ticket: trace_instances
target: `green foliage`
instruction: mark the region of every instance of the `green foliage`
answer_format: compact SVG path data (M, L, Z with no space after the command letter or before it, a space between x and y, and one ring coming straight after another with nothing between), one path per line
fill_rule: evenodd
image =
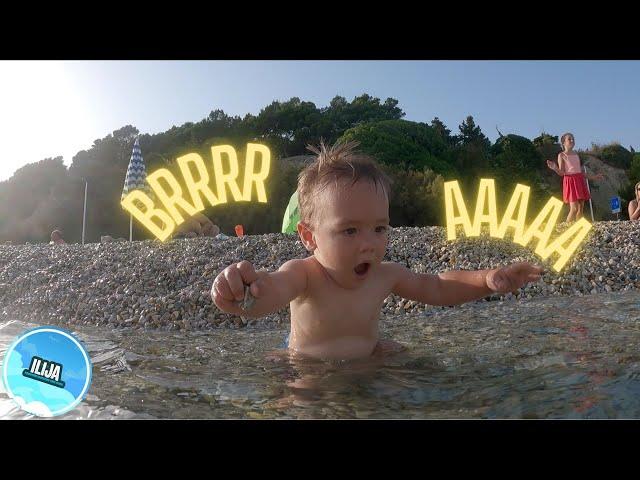
M297 186L297 177L303 165L280 161L283 157L307 154L307 144L318 144L321 138L329 145L339 140L359 140L361 150L377 159L393 181L390 209L392 225L420 226L444 224L443 182L452 179L460 180L464 192L477 192L479 177L495 178L499 204L505 206L517 182L531 186L530 211L539 210L551 195L562 196L560 178L547 168L543 160L556 158L559 150L558 138L544 132L532 141L518 135L503 135L492 145L471 116L465 118L455 136L437 116L428 124L403 120L404 113L394 98L380 99L364 94L351 100L336 95L325 108L295 97L285 101L274 101L256 115L230 116L217 108L199 122L189 122L154 135L140 134L139 139L148 174L162 167L173 172L185 195L187 190L175 159L188 153L199 153L212 177L211 146L225 144L233 146L238 154L241 180L244 174L246 144L251 141L266 144L272 151L271 172L265 184L268 203L234 201L227 190L228 203L211 208L206 200L204 213L227 234L232 235L236 224L243 224L248 235L281 231L283 211ZM0 241L49 241L50 231L59 228L68 242L80 242L85 179L88 183L86 242L98 242L101 235L129 238L129 216L120 206L120 198L134 140L139 133L135 126L127 125L94 142L90 149L77 152L67 170L59 157L21 167L8 181L0 182ZM633 196L632 186L640 179L640 156L617 145L594 146L605 161L628 169L630 183L619 192L624 203ZM134 220L134 239L147 239L153 236Z
M631 165L629 170L628 175L630 182L634 184L640 181L640 153L635 153L632 158Z
M457 137L459 145L464 146L473 145L485 151L486 151L490 148L491 144L489 140L482 132L480 127L476 125L472 115L467 117L459 127L460 135Z
M606 163L617 168L629 169L630 168L633 155L630 151L618 144L614 143L603 147L602 146L600 155L601 159Z
M284 157L306 154L307 144L318 144L321 138L332 144L346 130L361 124L386 120L400 119L405 114L397 106L398 100L389 98L382 104L379 99L363 94L349 102L343 97L335 96L328 107L319 109L311 102L304 102L295 97L285 102L274 101L256 116L246 121L247 125L257 138L270 144L276 154Z
M340 139L342 141L358 141L362 151L372 156L382 164L392 165L418 169L429 168L447 178L452 178L458 175L456 168L448 161L450 154L447 146L433 128L423 123L419 123L402 120L391 120L364 124L346 131Z
M444 225L443 177L424 167L419 170L405 169L396 165L383 165L382 167L392 180L392 184L389 209L390 213L390 225L395 226L413 226Z
M533 139L532 142L536 147L541 147L545 145L554 145L559 144L559 136L553 136L550 134L543 132L542 131L541 135Z
M528 172L536 172L546 167L542 158L532 142L528 139L519 135L509 134L498 139L491 149L494 166L512 170L511 173L522 174Z
M562 149L557 136L553 136L542 131L541 135L533 139L532 142L538 152L544 160L551 160L556 162L558 154L562 151Z
M491 148L493 175L496 180L498 192L508 201L513 190L518 183L531 187L530 198L530 210L537 209L543 205L548 199L547 190L542 174L547 168L542 157L532 141L524 137L514 134L502 135Z
M451 135L451 132L437 116L431 121L431 127L435 132L443 141L447 146L452 147L458 142L458 138L454 135Z
M70 179L61 157L56 157L29 164L17 170L9 180L0 183L0 240L11 240L21 242L37 240L48 240L52 230L58 228L66 235L75 233L69 217L78 209L78 202L73 201L74 192L79 190L80 185Z
M475 122L472 116L468 116L459 127L460 134L451 138L453 146L450 157L457 171L462 173L461 177L462 184L472 183L476 183L478 177L484 176L490 174L491 170L491 164L490 160L491 156L490 149L491 144L489 140L482 132L479 126L476 126Z

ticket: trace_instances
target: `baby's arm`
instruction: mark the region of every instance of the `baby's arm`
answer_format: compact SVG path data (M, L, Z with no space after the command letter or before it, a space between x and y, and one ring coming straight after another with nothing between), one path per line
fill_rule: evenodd
M222 311L247 317L257 318L279 310L286 307L291 301L304 293L307 288L307 276L304 261L300 259L293 259L284 263L277 272L256 271L250 262L244 261L231 265L218 275L213 283L211 293L213 301ZM255 300L251 308L243 311L238 302L244 298L244 284L250 285L250 291Z
M405 298L432 305L456 305L482 298L496 292L505 293L511 291L515 291L528 282L539 279L543 269L526 262L512 264L506 268L471 271L449 271L435 275L415 273L405 267L398 264L390 264L395 277L395 283L392 289L393 293Z

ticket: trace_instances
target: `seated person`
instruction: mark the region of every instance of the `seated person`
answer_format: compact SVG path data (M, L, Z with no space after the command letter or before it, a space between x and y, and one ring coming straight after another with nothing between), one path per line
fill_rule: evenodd
M66 244L66 243L63 238L62 235L61 231L57 229L52 232L50 237L51 239L50 244Z
M220 233L220 228L211 221L211 220L198 211L196 214L188 218L175 229L173 236L175 238L189 238L207 236L214 237Z
M640 220L640 182L637 182L634 188L635 199L630 201L628 206L629 220Z
M198 211L192 218L200 223L201 231L203 236L216 237L220 232L219 227L213 223L210 219Z

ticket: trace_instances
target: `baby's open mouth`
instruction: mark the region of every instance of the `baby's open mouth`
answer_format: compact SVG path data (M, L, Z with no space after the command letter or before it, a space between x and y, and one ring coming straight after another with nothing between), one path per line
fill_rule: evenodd
M354 270L358 275L362 275L366 274L370 266L370 264L368 263L360 263L362 264L358 264L354 269Z

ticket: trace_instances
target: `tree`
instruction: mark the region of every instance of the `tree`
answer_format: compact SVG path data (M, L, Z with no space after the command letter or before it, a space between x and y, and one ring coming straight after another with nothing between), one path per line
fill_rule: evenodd
M538 136L531 141L537 147L542 147L545 145L552 145L559 144L559 136L553 136L547 133L543 132Z
M475 124L473 116L469 115L459 127L460 134L458 137L459 144L463 146L472 145L478 146L484 150L488 150L492 144L489 140L482 132L480 127Z
M458 172L451 163L448 149L441 137L429 125L403 120L388 120L384 121L363 124L347 130L339 140L344 141L358 141L360 145L359 149L375 158L380 163L419 169L426 167L448 178L455 177Z
M455 145L457 141L456 137L451 135L451 132L437 116L431 121L431 126L444 142L447 145L451 147Z
M472 116L468 116L459 127L460 135L454 136L455 144L452 154L455 166L463 173L463 184L467 182L475 183L477 176L486 174L489 168L490 162L490 142L487 137L483 134L479 126L476 126Z
M630 169L633 157L633 153L616 143L604 146L601 150L601 158L604 162L617 168Z
M29 241L48 241L50 232L57 227L63 229L67 235L73 219L73 208L63 208L68 205L69 193L74 187L67 174L67 170L63 163L62 157L55 157L46 159L26 165L17 170L9 180L0 183L0 240Z
M541 174L548 170L542 156L532 141L522 136L511 134L501 136L491 148L493 175L496 180L498 190L503 193L503 198L509 198L517 183L525 184L531 188L530 211L542 206L539 202L546 203L547 197Z

